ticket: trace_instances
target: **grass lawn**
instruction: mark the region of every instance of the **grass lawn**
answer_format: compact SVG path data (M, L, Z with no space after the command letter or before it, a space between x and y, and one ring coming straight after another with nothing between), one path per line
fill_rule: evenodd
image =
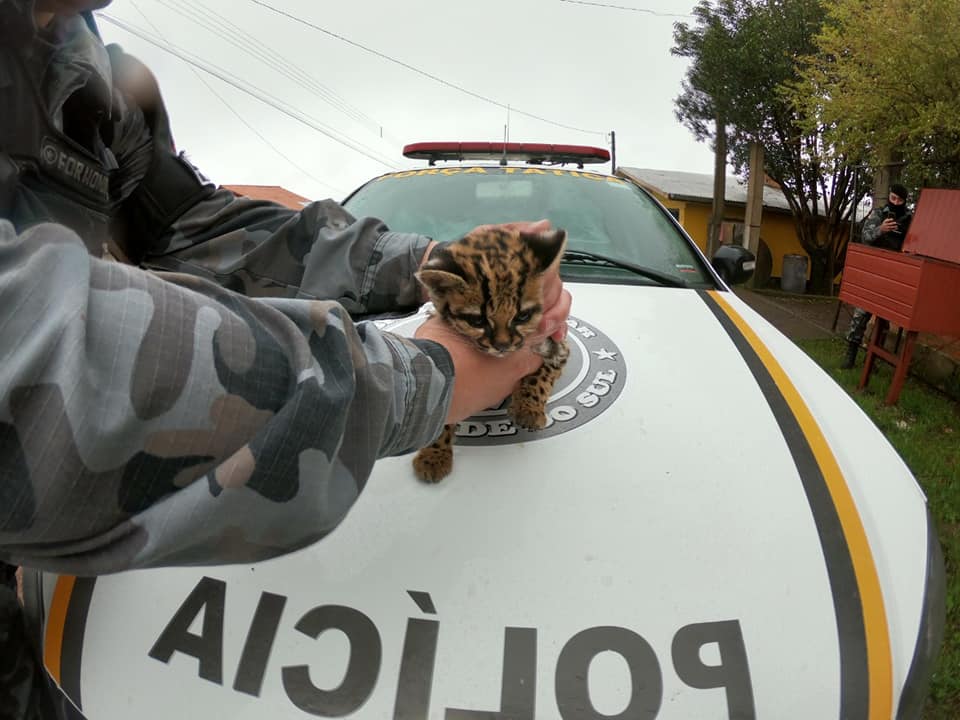
M906 383L897 405L888 407L882 404L892 376L892 368L881 361L865 391L857 390L864 353L859 356L860 363L855 369L845 371L838 368L845 344L841 339L798 341L799 346L845 388L885 435L910 468L927 496L931 512L936 522L945 559L947 582L945 642L932 680L930 695L923 716L925 720L953 720L960 717L960 404L911 377Z

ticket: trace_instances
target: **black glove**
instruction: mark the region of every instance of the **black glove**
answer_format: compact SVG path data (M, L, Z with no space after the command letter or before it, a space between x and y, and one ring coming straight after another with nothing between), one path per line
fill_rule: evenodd
M42 666L32 648L26 630L23 610L18 599L15 584L15 567L0 562L0 720L57 720L72 717L67 710L67 701L59 701Z
M40 716L35 710L31 708L34 691L37 666L29 647L23 623L22 611L14 589L5 583L0 586L0 720L31 720Z

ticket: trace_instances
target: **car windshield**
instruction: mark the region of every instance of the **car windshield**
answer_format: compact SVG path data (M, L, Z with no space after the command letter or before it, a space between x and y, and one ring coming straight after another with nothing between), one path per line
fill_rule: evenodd
M665 285L655 275L676 278L688 287L713 287L713 282L701 259L666 212L641 189L617 177L549 167L475 167L432 168L388 174L367 183L343 203L355 217L372 216L383 220L391 230L424 234L441 241L460 237L478 225L545 218L568 233L568 251L572 251L564 263L563 274L566 279ZM654 272L648 276L603 262L603 257Z

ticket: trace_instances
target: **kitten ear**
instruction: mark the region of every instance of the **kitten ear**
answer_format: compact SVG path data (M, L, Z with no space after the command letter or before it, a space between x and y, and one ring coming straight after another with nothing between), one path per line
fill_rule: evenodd
M457 291L461 292L467 290L467 283L461 276L447 271L429 269L429 264L424 269L416 273L416 277L427 290L431 297L431 299L435 299L435 295L444 295L450 292Z
M453 254L448 247L449 243L438 243L431 252L428 260L423 266L423 270L437 270L462 276L464 271L456 261Z
M566 244L566 232L562 229L558 228L549 231L533 234L521 233L521 237L533 251L539 263L541 271L546 271L559 262L562 257Z
M435 293L442 294L452 291L462 291L466 289L466 282L463 269L456 261L449 249L443 245L437 245L431 253L430 258L416 275L418 279L431 295Z

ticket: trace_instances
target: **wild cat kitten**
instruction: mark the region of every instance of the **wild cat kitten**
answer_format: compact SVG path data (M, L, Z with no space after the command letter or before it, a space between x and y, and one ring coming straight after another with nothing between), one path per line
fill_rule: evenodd
M527 336L535 332L542 317L542 284L544 272L560 261L566 242L566 233L561 229L535 234L500 228L477 229L458 241L437 247L417 277L427 290L436 311L448 324L484 352L498 357L519 349ZM569 353L566 342L548 338L533 350L544 358L544 363L536 372L523 378L511 397L508 412L515 424L526 429L542 429L546 423L545 407L554 383L560 376ZM436 442L418 452L413 462L416 473L424 481L437 482L451 472L455 425L447 425Z

